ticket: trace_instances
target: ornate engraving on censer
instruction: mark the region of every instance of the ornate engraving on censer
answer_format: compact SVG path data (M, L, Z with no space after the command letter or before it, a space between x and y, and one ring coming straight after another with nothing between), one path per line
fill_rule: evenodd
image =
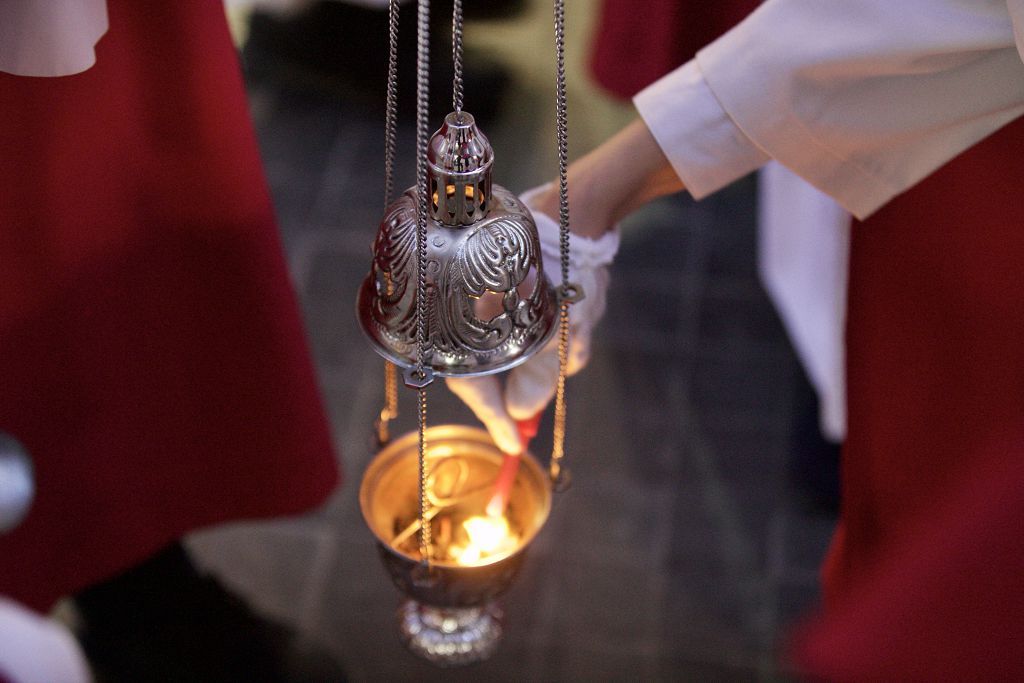
M423 360L439 375L477 375L498 372L513 367L543 346L555 328L556 309L554 294L544 278L536 227L528 209L510 192L490 180L494 152L467 112L449 114L443 126L432 138L428 150L430 201L427 230L427 314L428 358ZM359 291L358 305L360 324L380 354L404 368L414 364L416 353L416 187L409 189L387 208L374 243L372 269Z

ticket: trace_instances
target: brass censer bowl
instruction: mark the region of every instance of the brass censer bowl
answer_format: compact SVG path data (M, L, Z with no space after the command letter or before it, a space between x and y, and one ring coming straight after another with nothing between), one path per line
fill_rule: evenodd
M524 454L504 512L501 516L488 515L485 510L504 456L483 429L458 425L438 425L426 430L426 515L432 531L429 566L421 557L419 541L418 433L410 433L390 443L369 463L360 488L360 506L367 524L376 537L383 562L397 587L408 597L399 614L402 639L413 652L441 666L466 664L485 659L493 652L501 636L500 613L494 600L511 585L523 561L525 550L547 520L551 504L550 479L530 454Z

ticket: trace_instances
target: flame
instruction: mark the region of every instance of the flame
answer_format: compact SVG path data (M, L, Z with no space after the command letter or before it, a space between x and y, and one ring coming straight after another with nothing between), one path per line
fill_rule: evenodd
M488 516L472 516L462 523L462 527L470 541L464 546L454 545L450 546L449 551L453 558L460 564L469 566L478 564L489 556L504 552L513 548L516 540L510 529L508 521L504 516Z

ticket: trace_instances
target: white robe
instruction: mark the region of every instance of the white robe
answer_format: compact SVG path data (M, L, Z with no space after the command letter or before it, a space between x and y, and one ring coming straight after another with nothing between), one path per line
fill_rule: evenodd
M849 218L838 206L863 219L946 162L1024 112L1024 0L842 0L768 0L746 20L698 53L697 57L644 90L634 99L637 109L681 179L696 198L704 197L774 159L824 193L820 195L778 166L762 172L760 271L821 401L823 433L840 439L845 431L845 396L843 339Z
M1024 0L845 0L836 3L817 0L768 0L739 25L699 52L696 58L645 89L634 98L637 108L683 182L696 198L704 197L774 158L834 199L861 220L973 144L1024 113Z
M833 200L775 161L761 168L758 187L758 266L762 284L773 302L807 375L819 398L819 420L821 433L832 442L843 442L846 432L845 360L845 325L851 216Z

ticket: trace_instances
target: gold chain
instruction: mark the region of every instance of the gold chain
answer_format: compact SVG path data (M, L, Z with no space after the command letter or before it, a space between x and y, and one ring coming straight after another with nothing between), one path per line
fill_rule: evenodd
M566 415L565 392L569 334L568 302L563 302L560 307L558 356L559 360L559 372L556 386L552 452L549 467L549 473L552 483L557 485L561 480L562 473L561 464L564 457L564 445L566 429Z
M382 447L390 441L389 422L398 416L397 369L393 363L385 361L384 368L384 405L381 409L375 425L378 447Z

